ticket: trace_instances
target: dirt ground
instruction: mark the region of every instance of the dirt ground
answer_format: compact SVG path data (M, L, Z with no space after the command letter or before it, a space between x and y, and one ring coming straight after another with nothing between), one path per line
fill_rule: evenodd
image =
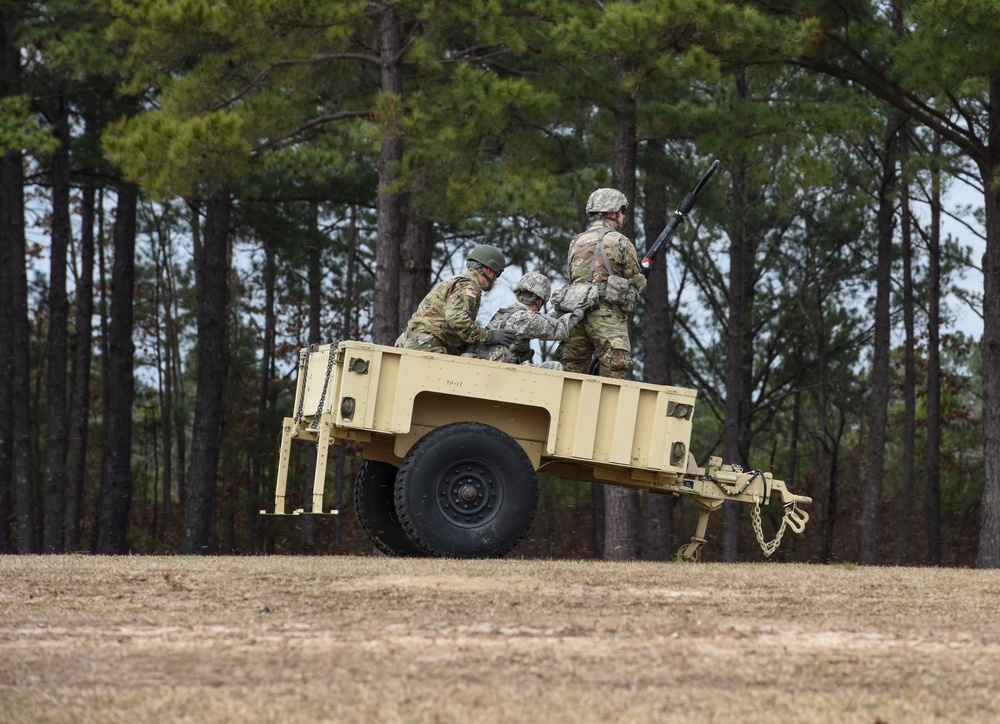
M0 719L4 722L239 722L316 721L349 722L995 722L1000 718L1000 572L960 569L886 568L789 564L701 564L515 560L466 561L361 557L198 557L0 556Z

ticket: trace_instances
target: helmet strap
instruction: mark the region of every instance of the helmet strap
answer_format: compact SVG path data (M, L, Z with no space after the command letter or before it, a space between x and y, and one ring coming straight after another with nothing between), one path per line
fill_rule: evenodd
M485 279L486 283L481 285L484 291L489 291L493 288L495 281L495 276L491 276L486 273L487 267L481 263L478 262L475 269L480 276L480 280Z

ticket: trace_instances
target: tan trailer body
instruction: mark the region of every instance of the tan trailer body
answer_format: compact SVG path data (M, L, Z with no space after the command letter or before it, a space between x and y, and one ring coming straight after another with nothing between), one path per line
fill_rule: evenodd
M695 498L704 512L695 537L679 554L693 559L703 541L708 514L728 499L766 505L776 490L787 508L784 521L800 532L809 516L795 506L810 499L790 494L781 481L759 471L746 472L712 457L707 469L697 468L690 447L696 392L686 389L408 350L352 341L301 349L294 416L284 420L274 514L287 514L285 497L291 444L294 440L315 441L319 449L312 493L312 512L322 512L328 448L341 439L362 442L365 458L400 468L415 445L430 432L455 422L480 423L500 431L517 443L529 460L531 469L574 480L612 484Z

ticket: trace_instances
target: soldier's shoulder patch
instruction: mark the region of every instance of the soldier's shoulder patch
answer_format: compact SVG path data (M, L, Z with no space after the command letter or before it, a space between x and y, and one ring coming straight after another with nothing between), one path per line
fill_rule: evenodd
M465 289L464 292L465 295L470 297L474 299L478 297L475 291L471 289Z

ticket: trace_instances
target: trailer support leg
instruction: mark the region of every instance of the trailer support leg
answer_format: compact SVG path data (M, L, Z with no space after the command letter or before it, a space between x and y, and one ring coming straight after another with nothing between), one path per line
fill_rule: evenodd
M282 516L285 512L285 498L291 445L291 441L294 436L293 431L297 427L294 418L286 417L283 422L283 429L279 451L279 459L275 492L274 509L274 514ZM261 510L260 514L266 514L266 510Z
M691 541L680 548L677 554L678 560L696 562L699 558L701 546L705 544L706 540L705 536L707 529L708 520L712 510L704 508L700 510L695 534L692 536Z
M325 420L321 420L316 444L317 448L315 472L312 487L312 513L322 513L328 460L330 445L330 424Z

